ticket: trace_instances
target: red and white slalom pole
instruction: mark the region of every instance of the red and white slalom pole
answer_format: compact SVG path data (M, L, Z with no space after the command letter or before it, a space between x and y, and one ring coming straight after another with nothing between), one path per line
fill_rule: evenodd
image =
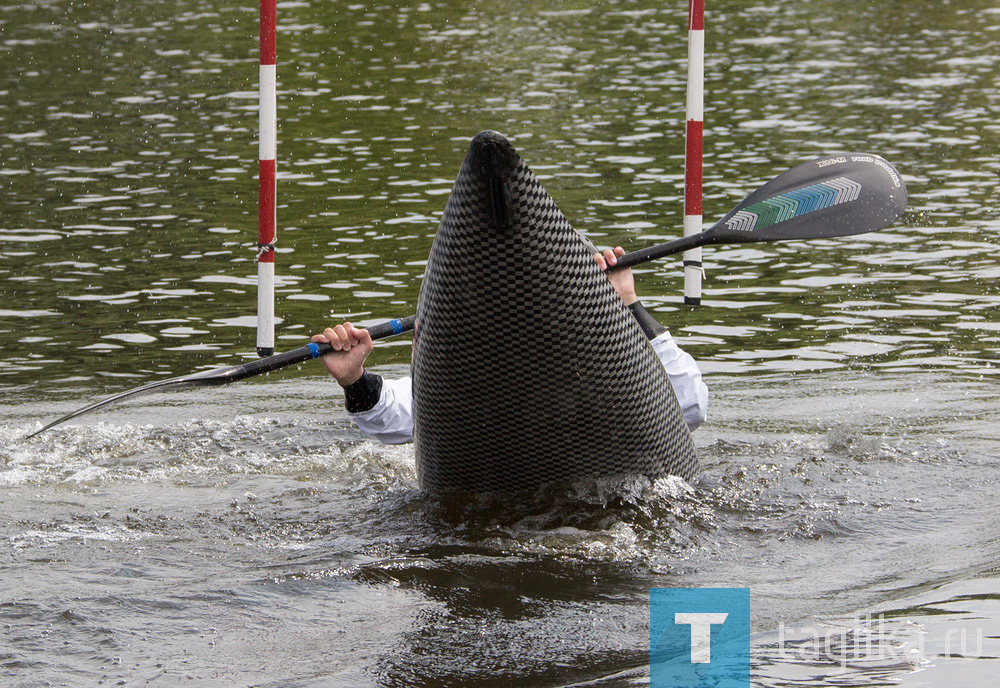
M704 71L704 0L689 0L688 78L686 108L685 202L684 235L688 236L702 232L703 213L702 209L703 151ZM684 277L684 302L689 305L699 305L701 301L701 292L703 272L701 248L694 248L683 253Z
M259 210L257 263L258 267L257 350L259 356L268 356L274 354L274 267L276 232L276 150L277 128L276 95L276 8L277 0L260 0L260 61L259 84Z

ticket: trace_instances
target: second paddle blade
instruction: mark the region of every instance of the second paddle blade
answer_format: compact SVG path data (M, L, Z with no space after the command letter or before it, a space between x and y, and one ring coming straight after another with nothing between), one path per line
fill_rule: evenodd
M705 233L712 236L706 243L742 243L797 239L811 239L854 235L882 229L900 218L908 201L906 187L898 172L889 162L877 155L862 153L843 153L814 160L794 168L756 190Z

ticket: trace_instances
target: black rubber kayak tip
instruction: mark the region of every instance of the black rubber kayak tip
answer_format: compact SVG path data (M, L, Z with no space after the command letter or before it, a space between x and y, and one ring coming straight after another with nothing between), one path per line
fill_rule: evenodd
M509 232L512 228L512 196L510 185L515 171L520 161L520 157L512 145L503 135L488 129L476 135L472 140L466 160L467 169L485 190L488 197L488 205L487 209L490 225L499 232Z

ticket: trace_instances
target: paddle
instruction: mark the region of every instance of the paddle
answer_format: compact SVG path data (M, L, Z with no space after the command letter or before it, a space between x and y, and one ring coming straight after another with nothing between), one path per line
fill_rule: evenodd
M756 190L712 227L704 232L626 254L612 270L622 269L705 245L812 239L854 235L878 230L891 224L902 215L907 199L905 186L895 168L881 157L867 154L841 154L815 160L788 171ZM245 363L154 382L101 400L61 417L28 436L33 437L56 425L117 401L151 391L227 384L303 362L334 351L328 343L312 343L298 349ZM414 329L416 315L379 324L367 329L374 341Z

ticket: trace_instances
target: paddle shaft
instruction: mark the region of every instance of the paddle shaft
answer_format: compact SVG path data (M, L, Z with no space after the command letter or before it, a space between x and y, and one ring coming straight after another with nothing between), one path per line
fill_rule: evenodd
M317 358L334 351L333 347L328 343L312 343L303 347L239 365L239 371L226 377L220 384L231 382L266 373ZM366 328L373 340L383 339L412 330L416 320L416 316L410 316L405 318L392 320Z
M628 268L667 256L679 253L711 243L711 238L708 231L697 234L686 236L672 241L631 252L619 257L616 265L610 267L608 271L613 271Z

